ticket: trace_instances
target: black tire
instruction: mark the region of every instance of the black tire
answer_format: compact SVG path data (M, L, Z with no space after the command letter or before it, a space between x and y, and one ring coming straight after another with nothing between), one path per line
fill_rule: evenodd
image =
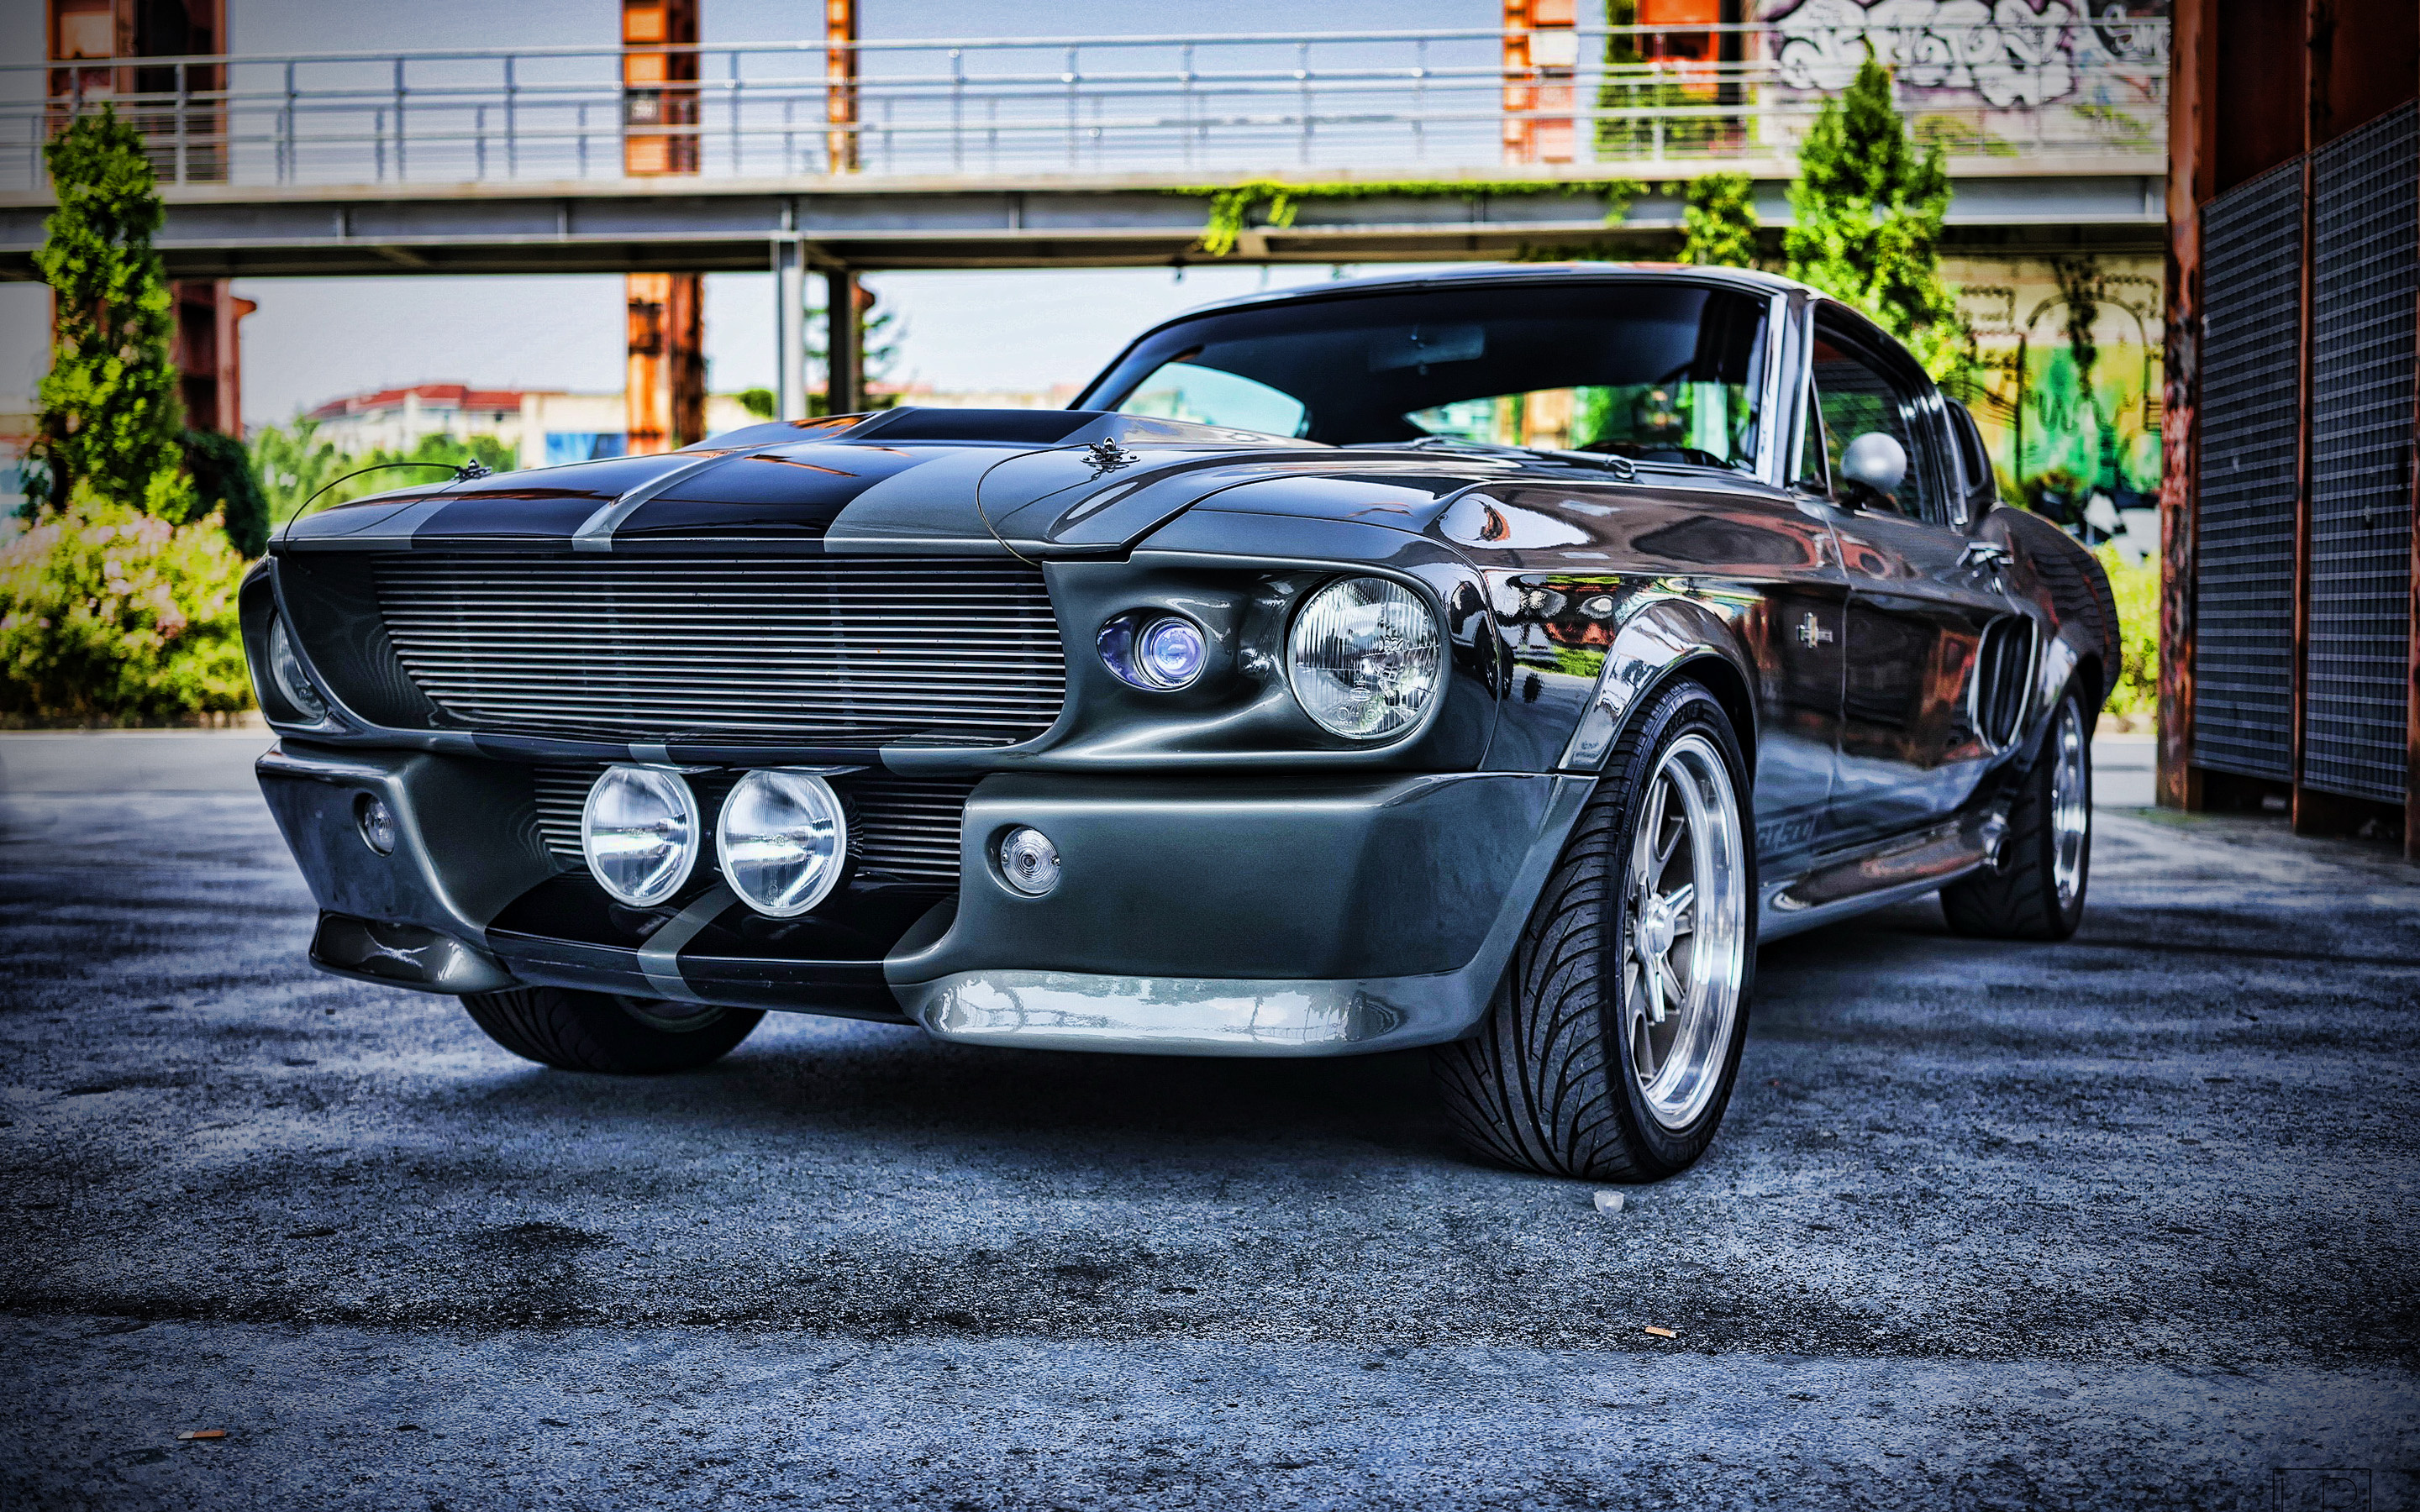
M696 1069L719 1059L747 1038L763 1015L761 1011L707 1007L686 1012L686 1005L624 998L610 995L543 986L465 995L461 1001L473 1019L497 1043L519 1057L557 1069L623 1075L657 1074Z
M1685 1169L1708 1149L1728 1104L1744 1046L1755 955L1757 881L1746 768L1727 714L1706 687L1683 680L1666 689L1622 735L1537 903L1477 1036L1435 1048L1432 1063L1448 1116L1463 1140L1480 1154L1512 1166L1552 1175L1626 1182L1652 1181ZM1648 787L1672 747L1695 733L1719 751L1738 809L1737 865L1744 870L1745 900L1735 1004L1725 1041L1707 1040L1715 1084L1703 1109L1678 1128L1668 1127L1649 1107L1623 1023L1624 973L1631 921L1623 904Z
M1947 923L1955 933L1971 937L2056 942L2072 936L2082 918L2088 873L2091 833L2089 715L2078 691L2071 687L2055 707L2042 750L2024 778L2010 813L1997 871L1983 871L1942 889L1940 896ZM2081 766L2070 776L2082 783L2081 848L2075 863L2072 895L2062 897L2057 868L2060 828L2057 823L2060 747L2063 733L2071 731L2078 737L2073 758Z

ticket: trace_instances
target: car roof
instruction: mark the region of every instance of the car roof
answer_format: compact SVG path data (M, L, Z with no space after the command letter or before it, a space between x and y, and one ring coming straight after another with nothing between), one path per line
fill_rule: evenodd
M1195 306L1153 325L1144 334L1212 312L1300 302L1362 294L1535 282L1636 282L1667 281L1721 285L1765 295L1795 292L1819 297L1821 292L1796 281L1760 270L1668 263L1589 263L1491 264L1436 271L1340 280L1226 299Z

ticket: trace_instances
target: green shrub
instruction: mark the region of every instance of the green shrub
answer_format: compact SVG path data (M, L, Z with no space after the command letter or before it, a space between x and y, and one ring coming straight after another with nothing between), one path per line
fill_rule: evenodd
M2105 708L2128 723L2148 725L2156 717L2159 682L2160 563L2149 556L2138 565L2130 565L2114 546L2104 544L2094 552L2107 572L2118 613L2122 653L2121 665Z
M0 549L0 723L11 726L172 722L248 709L253 702L238 625L237 590L246 564L215 515L184 526L81 492L69 509L46 516Z

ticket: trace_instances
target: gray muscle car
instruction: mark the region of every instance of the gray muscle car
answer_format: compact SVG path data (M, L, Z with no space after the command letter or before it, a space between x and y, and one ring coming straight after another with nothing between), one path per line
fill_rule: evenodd
M2048 522L2000 503L1974 421L1866 318L1804 286L1752 272L1589 266L1342 283L1197 310L1145 332L1064 411L897 409L746 428L680 452L456 480L367 498L297 520L243 585L244 636L276 745L257 764L264 791L321 909L310 958L328 972L458 996L508 1050L565 1069L635 1073L699 1066L733 1049L771 1009L890 1019L967 1044L1154 1053L1311 1057L1430 1045L1450 1118L1481 1152L1544 1172L1646 1180L1684 1167L1709 1145L1737 1074L1758 942L1936 889L1957 931L2049 941L2076 928L2089 863L2088 732L2118 660L2115 605L2092 558Z

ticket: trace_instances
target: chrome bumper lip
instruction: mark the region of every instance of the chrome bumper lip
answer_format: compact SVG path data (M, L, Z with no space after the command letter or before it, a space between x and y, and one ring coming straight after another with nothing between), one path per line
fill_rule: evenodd
M1084 1051L1223 1056L1301 1057L1356 1053L1439 1042L1456 1038L1475 1021L1463 973L1386 980L1318 981L1111 977L1063 972L1002 970L962 974L928 983L893 987L911 1018L935 1038L962 1043Z

